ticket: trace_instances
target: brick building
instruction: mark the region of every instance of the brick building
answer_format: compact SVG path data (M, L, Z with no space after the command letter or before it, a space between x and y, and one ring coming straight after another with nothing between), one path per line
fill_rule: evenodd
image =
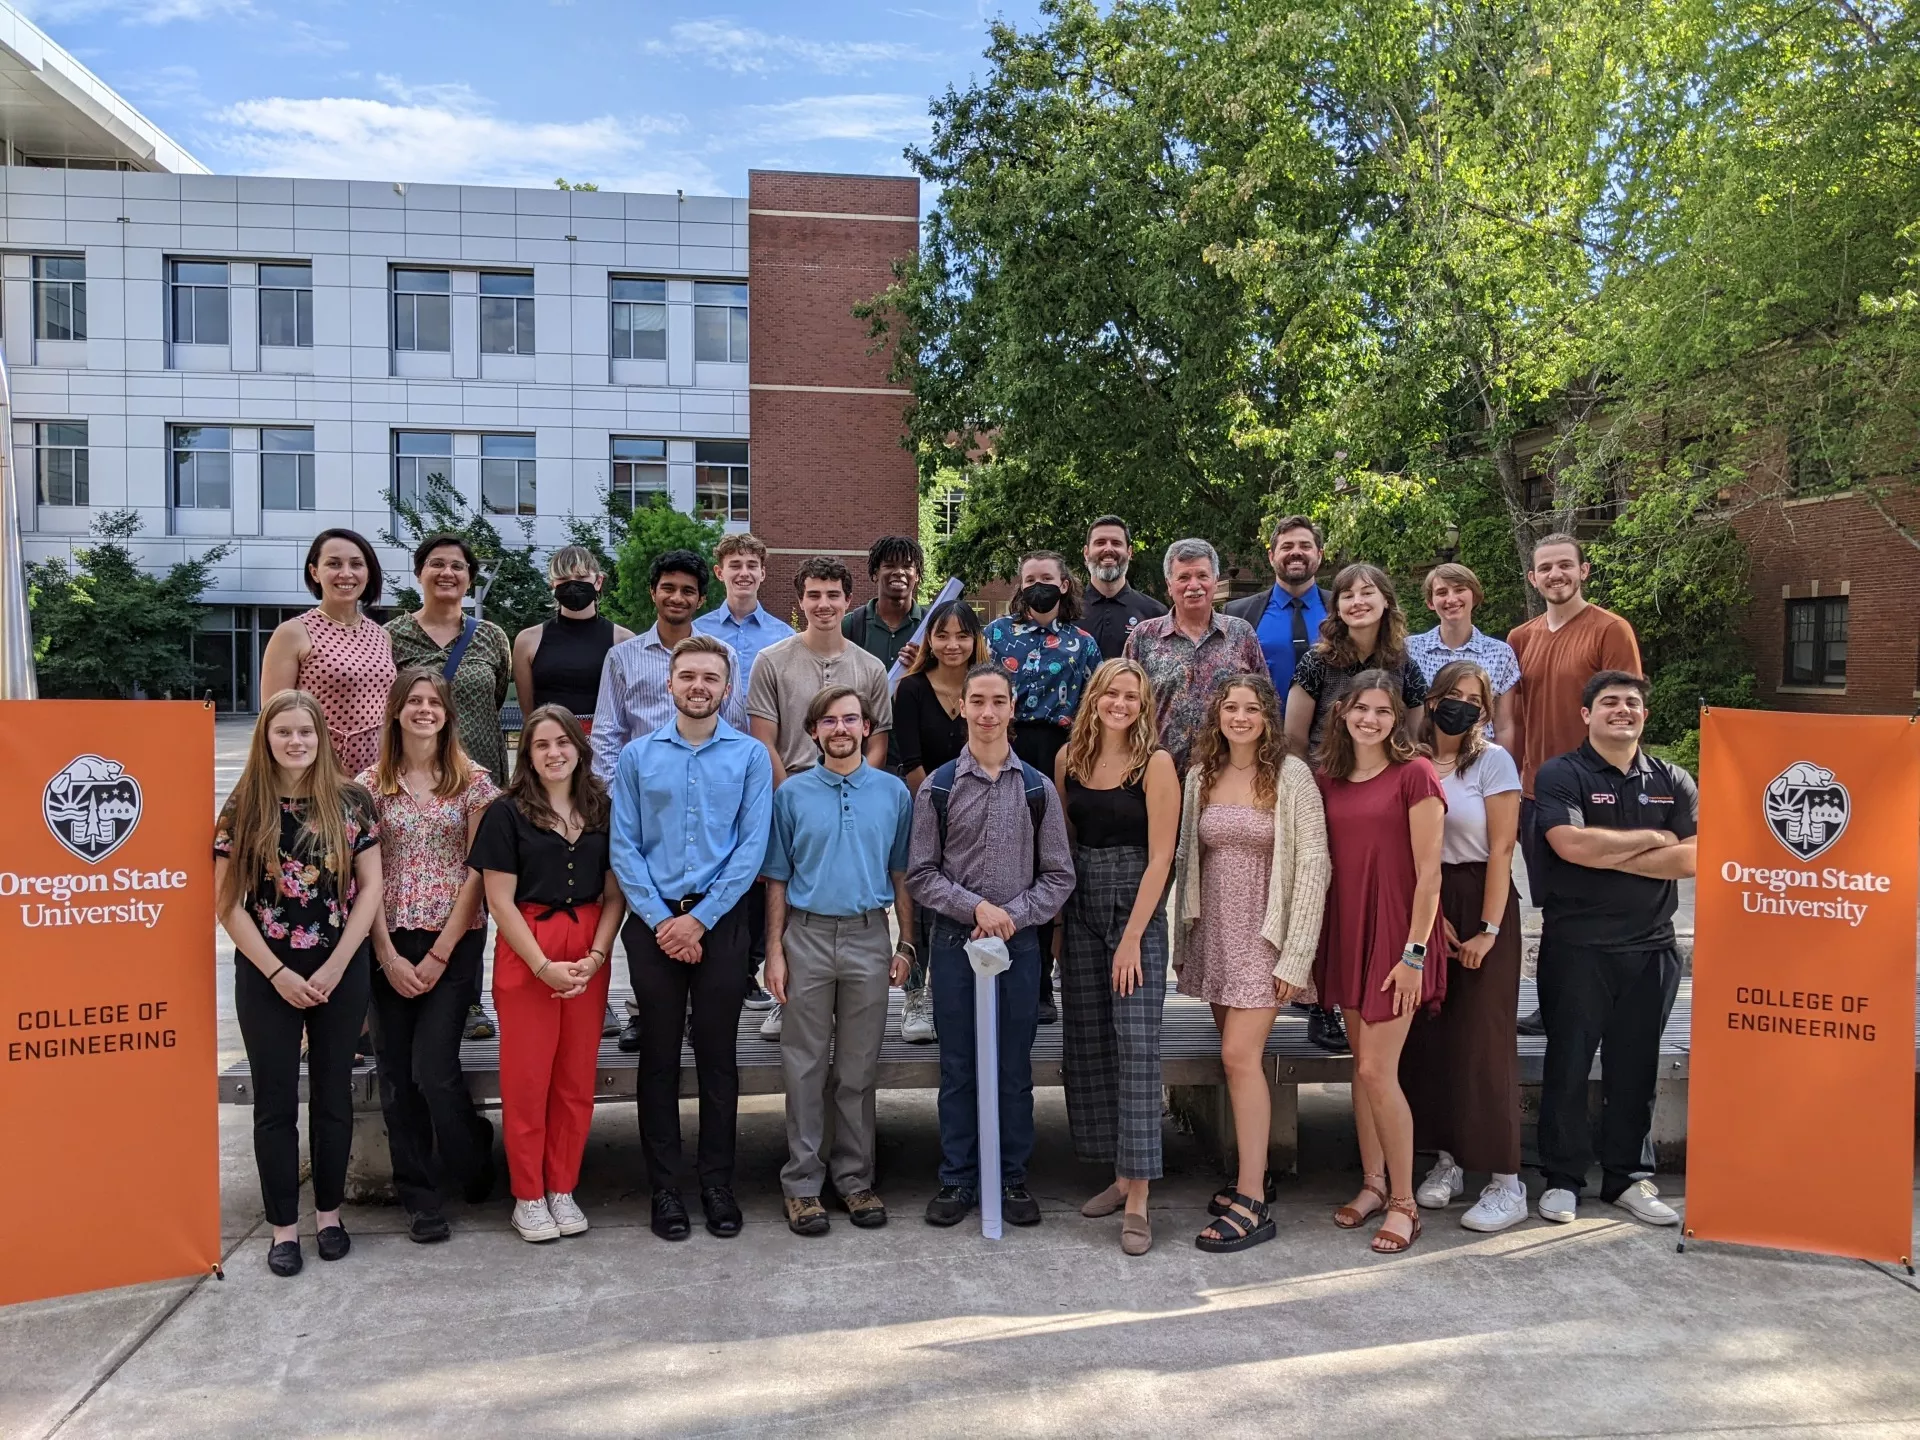
M918 240L919 186L914 179L754 172L745 198L213 175L14 9L0 0L0 330L11 377L11 427L23 548L29 560L71 554L104 511L134 510L143 524L131 548L154 570L225 543L194 648L208 686L224 709L254 710L260 652L277 622L311 605L300 563L316 531L345 525L376 541L396 524L392 502L442 478L510 540L523 529L542 552L567 541L568 520L655 499L762 537L773 550L769 606L784 614L799 557L830 550L852 563L866 599L865 550L878 533L916 531L916 468L902 441L907 400L852 307L881 293ZM381 546L388 573L406 576L404 552Z

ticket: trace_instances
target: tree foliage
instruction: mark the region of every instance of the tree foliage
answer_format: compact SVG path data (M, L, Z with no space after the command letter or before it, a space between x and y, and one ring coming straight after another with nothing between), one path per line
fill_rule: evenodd
M482 573L473 581L476 595L483 584L488 588L480 608L485 618L501 626L509 636L551 617L554 605L543 567L535 562L532 520L517 516L520 544L509 544L485 513L473 508L445 475L430 474L418 502L388 495L398 523L380 538L411 553L420 541L431 535L445 533L462 536L474 552ZM418 591L403 582L393 589L393 603L403 611L417 610L422 602Z
M192 695L198 679L190 648L213 567L232 549L220 545L157 576L142 570L127 543L143 528L136 511L120 510L97 515L91 528L96 542L76 552L72 566L58 557L27 566L35 665L40 693L47 698L155 698Z
M715 549L725 530L718 521L705 521L675 509L658 496L628 516L614 515L619 534L613 577L605 589L604 611L618 623L638 633L654 625L656 614L648 585L648 573L655 557L675 549L693 550L712 564ZM724 586L715 578L709 583L703 610L724 601Z

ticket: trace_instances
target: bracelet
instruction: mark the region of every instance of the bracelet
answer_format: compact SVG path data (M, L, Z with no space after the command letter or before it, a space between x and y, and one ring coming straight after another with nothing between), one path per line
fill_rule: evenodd
M286 964L282 963L277 970L267 977L269 985L276 979L279 974L283 972L288 968Z
M1423 961L1416 960L1407 955L1402 955L1400 963L1403 965L1413 969L1417 972L1423 972L1424 968Z
M590 957L594 956L598 956L602 965L608 962L610 957L606 952L597 948L592 948L587 953Z
M539 966L534 969L533 973L536 978L543 974L546 969L552 964L548 958L543 956Z
M905 939L901 939L896 945L895 954L903 954L911 960L917 959L917 950L913 943Z

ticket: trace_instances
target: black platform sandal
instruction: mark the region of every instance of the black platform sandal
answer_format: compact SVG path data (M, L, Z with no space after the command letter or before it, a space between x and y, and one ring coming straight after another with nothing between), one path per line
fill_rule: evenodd
M1226 1213L1230 1207L1236 1192L1230 1183L1216 1193L1209 1202L1207 1209L1210 1216L1218 1217ZM1277 1197L1277 1184L1273 1171L1269 1170L1264 1173L1263 1185L1265 1201L1270 1205Z
M1236 1191L1226 1212L1214 1219L1195 1239L1196 1248L1206 1252L1219 1253L1242 1250L1275 1238L1276 1226L1265 1202L1255 1200Z

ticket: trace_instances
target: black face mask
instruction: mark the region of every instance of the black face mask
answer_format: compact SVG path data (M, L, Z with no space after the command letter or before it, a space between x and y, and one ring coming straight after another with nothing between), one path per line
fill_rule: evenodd
M558 603L563 609L578 611L584 610L594 605L597 599L597 588L588 580L568 580L556 585L553 592Z
M1471 702L1449 697L1436 702L1431 712L1434 726L1442 733L1451 737L1465 734L1481 721L1480 707Z
M1031 584L1021 592L1020 599L1029 613L1045 613L1053 610L1060 604L1064 593L1061 587L1045 582Z

